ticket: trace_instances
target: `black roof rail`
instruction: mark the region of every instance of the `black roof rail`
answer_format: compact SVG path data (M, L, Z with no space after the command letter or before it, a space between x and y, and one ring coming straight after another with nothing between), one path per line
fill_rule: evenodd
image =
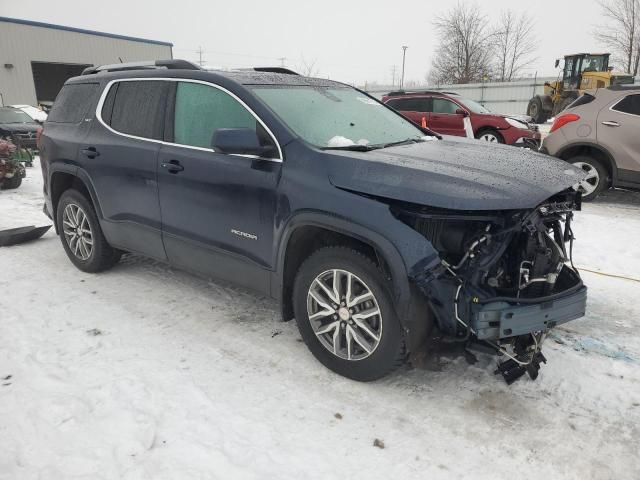
M94 66L84 69L81 75L88 75L103 72L111 72L133 70L140 70L164 68L169 69L200 70L201 68L197 65L189 61L178 59L170 59L168 60L162 60L138 62L132 62Z
M241 68L237 70L242 71L252 71L261 72L276 73L292 75L300 75L300 74L292 70L285 67L253 67L249 68Z
M393 91L386 94L389 96L407 95L416 94L439 94L456 95L460 95L456 92L443 91L435 90L413 91L398 90L400 91Z

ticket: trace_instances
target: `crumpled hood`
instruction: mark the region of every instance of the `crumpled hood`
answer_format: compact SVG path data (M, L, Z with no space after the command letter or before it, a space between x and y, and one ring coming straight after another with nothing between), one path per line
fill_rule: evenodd
M583 172L565 162L549 156L523 149L452 137L443 137L443 139L367 152L331 151L329 158L329 179L334 186L357 192L434 207L464 210L497 210L533 208L551 196L579 182L584 176Z
M35 133L38 129L39 125L35 123L0 123L0 130L2 130L13 133L26 133L31 132Z

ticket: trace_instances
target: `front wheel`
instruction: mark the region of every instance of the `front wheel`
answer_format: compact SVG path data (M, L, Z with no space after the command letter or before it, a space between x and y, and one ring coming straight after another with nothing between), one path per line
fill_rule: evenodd
M585 178L579 183L574 186L574 189L582 193L582 199L585 201L590 201L594 199L604 190L608 187L609 180L607 171L603 165L599 161L587 156L578 156L570 159L569 162L585 172Z
M1 188L6 190L7 189L15 189L19 187L22 183L22 176L16 173L13 177L9 178L5 178L2 182Z
M324 366L343 376L360 381L372 381L385 376L403 363L405 358L405 344L401 326L395 312L387 286L387 281L376 265L368 258L357 251L346 247L325 247L312 254L302 265L296 275L293 294L294 313L301 336L312 353Z
M490 143L498 143L502 144L505 143L504 139L501 134L497 131L493 129L485 129L480 131L476 135L476 139Z
M95 273L111 268L120 258L121 252L111 247L104 236L92 203L79 191L71 189L65 191L60 198L56 211L56 220L59 234L64 248L69 258L76 267L84 272Z

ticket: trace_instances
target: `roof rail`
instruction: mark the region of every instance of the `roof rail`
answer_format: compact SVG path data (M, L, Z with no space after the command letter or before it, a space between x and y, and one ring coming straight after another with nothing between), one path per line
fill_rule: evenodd
M88 75L103 72L109 72L133 70L140 70L164 68L171 69L200 70L201 68L197 65L189 61L178 59L170 59L168 60L163 60L136 62L132 62L104 65L93 67L89 67L83 70L82 75Z
M300 74L292 70L285 67L252 67L248 68L241 68L236 70L241 71L252 71L261 72L276 73L292 75L300 75Z
M439 94L456 95L460 95L455 92L435 90L413 91L397 90L399 91L393 91L388 93L387 95L390 96L408 95L413 94Z

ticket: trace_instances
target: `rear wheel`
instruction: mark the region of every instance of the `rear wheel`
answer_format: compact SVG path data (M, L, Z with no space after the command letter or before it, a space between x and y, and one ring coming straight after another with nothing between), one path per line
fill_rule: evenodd
M355 250L343 247L325 247L312 254L300 267L295 279L293 298L295 318L303 340L316 358L326 367L343 376L360 381L371 381L385 376L403 363L405 358L405 345L402 330L394 309L384 276L372 261Z
M493 129L481 129L476 135L476 139L487 142L492 143L499 143L503 144L505 141L501 134L497 130Z
M59 234L64 248L69 258L76 267L84 272L93 273L102 271L111 268L120 258L121 252L111 247L105 239L92 203L80 192L74 189L64 191L57 206L56 219Z
M591 157L585 156L578 156L570 159L569 162L585 172L586 176L582 181L574 186L573 188L582 193L582 199L585 201L590 201L594 199L604 190L609 186L609 180L607 170L599 161Z

